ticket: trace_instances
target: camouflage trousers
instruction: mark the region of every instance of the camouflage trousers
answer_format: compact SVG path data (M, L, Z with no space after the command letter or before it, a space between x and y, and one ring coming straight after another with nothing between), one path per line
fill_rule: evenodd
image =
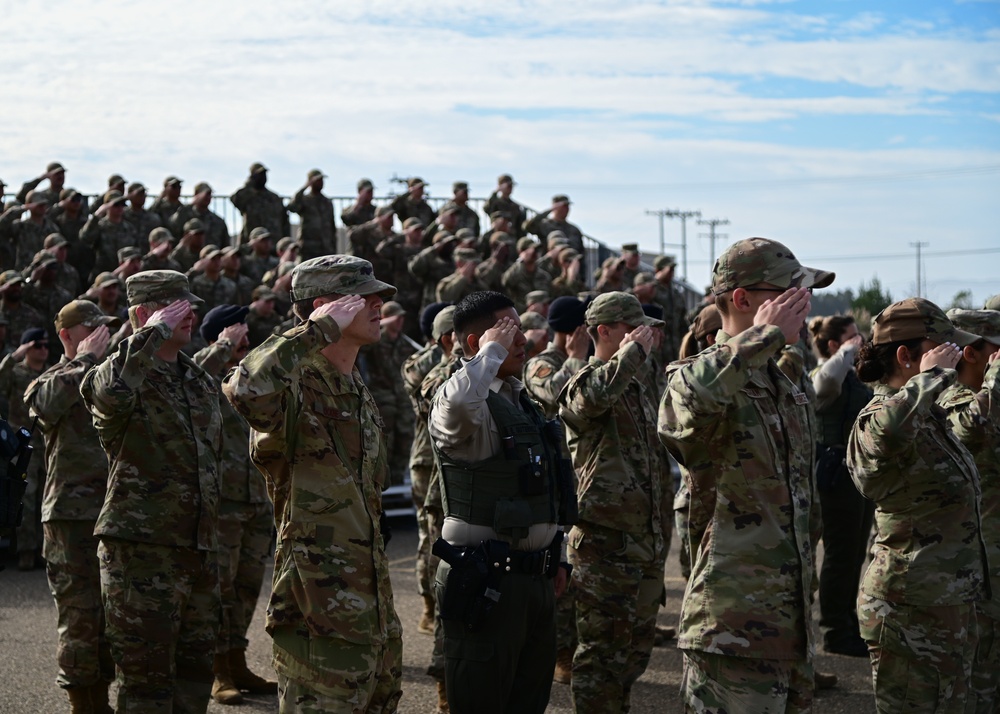
M966 707L967 714L991 714L1000 708L1000 634L1000 622L978 609L976 617L979 636L971 680L971 686Z
M16 528L17 553L32 552L40 552L43 543L41 513L45 475L45 465L43 448L42 444L35 444L35 456L30 460L26 475L26 485L22 501L23 510L21 524Z
M189 548L166 546L103 538L98 548L107 637L118 671L117 714L147 714L158 711L176 714L204 713L207 708L214 676L212 665L221 614L216 553Z
M102 681L109 682L114 679L114 664L105 634L105 621L101 598L100 573L98 557L98 539L93 535L95 520L85 521L50 521L43 524L44 538L43 552L49 586L55 602L58 618L58 634L57 657L59 671L56 682L62 688L92 686Z
M341 639L310 637L308 629L281 628L272 632L274 667L278 674L278 698L280 714L352 714L356 713L387 714L396 711L401 694L402 643L398 637L381 644L354 644Z
M569 533L569 561L573 565L572 588L575 592L578 644L573 658L572 689L575 710L589 712L628 712L631 687L646 669L654 646L656 617L664 590L665 553L661 539L651 534L643 538L636 538L624 532L588 523L579 523Z
M877 712L921 712L947 714L964 712L978 639L975 608L972 604L934 607L898 605L862 593L858 596L858 616L862 638L868 642Z
M431 550L434 540L430 536L428 528L428 513L425 504L432 469L431 465L411 465L410 469L411 479L411 489L418 527L418 543L415 568L418 592L421 596L433 594L433 573L436 568L436 559L431 555ZM433 561L435 568L430 567Z
M222 618L217 651L221 654L233 649L244 650L249 645L246 634L256 607L269 556L273 524L272 509L270 502L256 504L224 500L220 503L218 532L219 546L219 579L222 610Z
M683 653L683 669L681 690L686 712L694 714L734 714L744 712L758 714L791 714L811 711L814 691L814 670L810 660L770 660L738 657L685 649Z

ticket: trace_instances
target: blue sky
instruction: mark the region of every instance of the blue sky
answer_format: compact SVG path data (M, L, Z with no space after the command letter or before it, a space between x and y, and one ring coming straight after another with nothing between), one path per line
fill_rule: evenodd
M159 4L54 0L45 4L21 3L7 8L0 91L5 120L0 126L0 176L15 186L57 158L69 166L68 183L84 191L98 191L113 171L156 187L168 173L210 182L221 194L239 187L251 162L261 160L271 168L270 185L281 193L294 193L314 165L329 173L328 192L347 195L362 175L389 190L389 176L418 174L431 183L432 195L447 195L452 180L468 180L475 195L488 195L499 173L512 172L519 183L514 197L540 209L562 191L575 200L571 216L585 231L613 245L636 240L649 250L658 246L658 227L646 209L700 209L706 218L729 218L729 239L762 235L788 242L804 261L822 257L840 275L834 287L855 287L877 275L898 299L914 293L914 259L868 259L864 256L909 254L909 242L928 242L927 296L944 304L965 287L979 300L1000 290L1000 253L934 254L1000 249L1000 2L881 2L751 0L636 3L613 1L475 3L372 1L363 4L255 1ZM689 223L689 278L701 286L710 270L707 240ZM680 240L680 224L667 222L667 242Z

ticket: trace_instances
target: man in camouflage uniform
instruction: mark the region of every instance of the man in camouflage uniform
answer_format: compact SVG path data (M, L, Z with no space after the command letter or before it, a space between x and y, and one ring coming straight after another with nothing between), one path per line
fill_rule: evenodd
M357 198L354 204L342 211L341 219L346 228L361 225L375 219L376 208L372 202L374 190L374 186L370 179L364 178L357 183Z
M72 189L63 189L59 198L59 213L52 219L58 227L58 232L65 237L69 244L69 253L66 260L77 270L82 283L87 279L93 266L94 256L93 250L80 241L80 233L87 220L84 197Z
M190 341L195 317L191 304L200 300L188 291L188 282L184 275L169 271L147 271L131 276L126 283L133 334L120 343L115 353L85 375L81 391L111 465L105 501L96 525L107 636L118 671L117 712L178 711L205 713L213 683L212 656L217 639L220 616L217 552L218 544L219 464L222 442L218 391L212 378L180 350Z
M402 380L401 369L406 359L419 349L419 344L415 343L401 331L406 312L396 301L388 301L381 306L381 319L380 338L377 342L362 348L359 353L358 367L371 394L379 408L384 426L383 433L386 437L386 459L389 471L389 485L398 485L403 483L414 432L413 413L407 398Z
M118 192L108 192L104 202L88 220L81 233L81 241L95 251L95 264L88 279L92 279L97 273L114 270L119 264L117 256L119 249L127 247L138 247L139 239L132 225L124 220L127 198Z
M44 437L47 476L42 507L43 551L49 585L58 613L57 684L67 690L74 714L112 714L108 702L108 686L114 676L114 664L105 635L105 622L101 599L98 541L93 532L105 498L108 466L95 428L79 392L84 375L103 359L110 340L109 329L116 330L122 321L105 315L92 302L78 300L65 305L54 321L65 352L59 363L43 373L28 386L24 400Z
M559 415L558 396L570 379L574 375L587 364L587 356L590 340L584 327L585 307L583 302L575 297L561 297L551 303L548 323L554 334L554 339L543 352L527 361L524 372L525 390L540 404L547 419L556 419ZM554 681L558 683L569 684L571 680L573 655L577 645L577 632L574 591L572 587L557 601L556 627L557 653Z
M211 696L222 705L242 702L241 688L253 693L276 693L277 685L252 673L246 666L247 631L256 606L269 554L273 516L263 477L250 460L249 448L250 430L246 422L233 408L227 399L220 395L220 408L222 415L221 499L219 509L219 580L222 605L222 622L213 665L215 677ZM246 317L249 308L224 303L207 312L199 329L208 346L194 355L194 361L219 383L228 371L237 365L248 352Z
M561 232L568 241L568 245L578 251L581 255L585 253L583 242L583 235L579 228L566 220L570 210L571 202L567 196L561 194L553 197L551 208L534 216L523 223L524 233L536 234L544 245L550 233L557 231Z
M40 192L47 195L48 212L50 217L54 217L57 211L62 192L64 188L66 170L60 162L52 162L47 165L45 173L38 177L22 184L21 188L16 195L16 199L22 203L28 203L28 194L33 191L38 191L37 187L42 181L49 180L49 188Z
M440 301L456 303L471 293L488 289L486 285L479 280L476 274L476 270L480 261L478 252L471 248L459 248L454 251L455 272L439 281L436 291L436 299Z
M58 359L62 354L61 344L51 344L58 341L58 334L55 327L55 318L60 309L75 297L56 283L58 260L47 251L43 250L36 255L35 259L24 273L29 278L24 287L23 298L26 304L34 308L43 316L50 344L50 363Z
M252 299L246 319L250 349L254 349L265 341L281 323L283 318L276 310L277 297L271 289L266 286L258 285L251 294Z
M29 384L48 367L49 347L47 333L44 328L30 328L21 333L18 347L0 361L0 397L7 405L6 420L14 427L31 428L31 418L24 402L24 396ZM41 517L42 513L42 491L45 480L45 461L37 457L30 460L26 476L27 483L22 500L22 521L16 532L19 571L29 571L35 568L38 555L42 549ZM40 454L45 446L43 438L36 434L33 440L33 446Z
M198 219L205 228L205 242L223 247L229 246L232 242L227 225L224 220L210 209L213 193L212 187L206 182L198 182L194 188L194 193L190 204L180 206L171 217L168 227L174 236L179 239L183 235L185 223L193 219Z
M378 409L354 365L359 347L379 341L379 312L383 298L393 295L393 287L376 279L369 263L351 256L333 255L307 261L294 268L291 286L296 314L304 321L298 326L271 338L245 358L223 383L226 395L252 427L251 458L265 476L273 503L278 536L267 628L273 639L273 661L279 677L279 709L283 714L342 711L384 713L395 712L401 692L401 629L393 604L388 562L381 526L381 492L387 477L385 444Z
M27 329L45 326L45 319L41 314L22 299L25 280L21 274L13 270L8 270L0 274L0 310L7 321L7 331L6 344L12 352L20 345L21 336Z
M731 245L714 264L712 289L724 324L715 345L693 357L670 364L659 416L659 436L680 466L689 496L687 535L693 561L681 613L678 643L684 658L682 692L687 708L712 710L805 712L811 707L814 685L809 623L814 577L814 550L820 536L819 500L813 484L813 443L808 430L808 399L779 371L776 360L785 344L796 342L809 309L810 287L827 287L835 274L804 267L781 243L754 237Z
M256 162L250 166L249 175L243 187L234 192L230 198L231 202L243 214L243 224L239 238L240 243L246 243L253 229L259 227L266 228L272 235L283 236L291 235L288 214L280 196L266 187L268 169L262 163Z
M183 267L169 256L173 248L173 237L168 228L160 227L152 231L149 236L150 249L142 258L140 262L140 268L145 271L152 270L172 270L178 272L183 272Z
M393 232L394 210L386 205L378 208L373 219L361 225L353 227L348 231L349 250L352 255L372 263L376 275L388 277L392 268L377 252L377 246L384 241L396 237Z
M512 298L519 313L524 312L527 306L526 299L528 293L538 290L548 292L552 282L552 276L538 267L538 245L531 237L523 237L517 243L518 258L503 274L502 283L507 292Z
M150 234L154 229L163 225L159 214L144 208L147 197L146 187L142 183L136 182L129 185L125 196L129 202L129 207L124 213L124 220L132 225L138 239L138 247L145 253L148 249L148 239Z
M632 288L636 277L641 271L641 257L637 243L629 243L622 246L621 256L624 261L624 267L622 277L625 291Z
M183 272L189 272L201 258L201 252L204 246L205 228L199 219L191 219L184 224L184 232L177 245L169 254L169 258L181 266Z
M657 257L654 263L656 283L656 291L652 300L663 308L664 322L664 336L663 355L665 360L669 362L677 359L682 338L687 331L688 323L686 316L686 304L681 290L673 284L676 263L673 256L665 255Z
M59 233L53 233L46 237L43 248L53 255L57 261L55 281L72 296L76 296L80 294L82 288L81 279L77 270L67 261L69 254L69 244L66 238Z
M108 178L107 187L104 193L96 197L89 207L90 214L95 213L99 207L105 203L107 199L107 194L113 191L125 196L126 180L119 174L113 174Z
M519 204L510 198L515 182L510 174L503 174L498 177L497 187L489 197L484 207L485 212L490 216L492 220L496 221L495 214L502 214L505 220L509 223L508 227L498 229L512 234L515 239L524 236L522 226L527 218L526 210Z
M265 274L277 268L279 263L277 257L272 254L273 242L273 236L267 229L258 227L251 231L249 237L249 244L250 252L244 256L241 262L241 271L258 285L262 283Z
M227 246L221 250L221 255L220 259L222 275L237 285L237 296L233 303L241 305L249 305L252 300L253 290L259 285L248 276L241 272L242 252L238 246Z
M170 226L172 217L182 206L179 199L182 185L182 180L174 176L169 176L164 180L162 192L154 201L149 209L160 216L162 226Z
M486 259L479 264L476 271L477 277L491 290L503 292L503 276L513 263L513 259L516 254L516 241L510 234L503 232L492 234L489 240L489 253Z
M481 232L480 225L480 221L477 212L468 205L469 193L468 183L463 181L453 182L453 199L447 205L456 208L456 229L467 228L478 238Z
M645 316L636 297L615 291L597 297L587 308L585 316L588 331L595 345L595 356L573 376L559 396L559 407L578 480L579 521L569 533L569 559L574 568L573 581L579 642L573 659L572 692L576 711L628 711L632 686L646 669L654 643L657 610L664 595L664 566L670 538L672 493L669 468L657 447L656 408L637 376L652 346L652 330L661 323Z
M399 195L392 201L391 205L399 219L403 221L412 217L418 218L424 226L431 226L435 223L436 213L424 199L424 189L426 185L420 177L412 177L407 182L407 193Z
M198 296L203 302L198 312L203 315L218 305L237 303L238 291L237 284L222 274L221 264L222 252L217 246L207 245L202 248L197 266L202 271L191 279L191 292Z
M414 340L422 338L418 317L421 313L424 286L421 281L409 271L408 264L410 260L423 250L422 235L422 225L418 219L410 218L403 222L403 236L391 234L376 246L375 251L380 263L384 264L386 272L397 289L396 301L400 303L406 311L406 317L404 321L404 332Z
M311 169L307 175L307 182L294 196L288 205L288 210L300 215L300 238L302 242L302 258L306 260L323 255L336 253L336 229L332 201L322 193L325 175L318 169Z
M441 280L453 273L454 269L453 254L458 245L458 238L443 231L435 236L433 244L417 253L408 263L408 268L412 276L423 285L423 296L421 305L426 306L436 301L436 287Z
M2 268L7 269L13 268L21 271L28 266L36 253L43 248L45 238L52 233L58 232L58 227L46 214L49 205L47 194L39 191L32 191L28 195L26 204L11 207L0 215L0 257L3 261ZM17 220L25 213L29 214L24 220Z

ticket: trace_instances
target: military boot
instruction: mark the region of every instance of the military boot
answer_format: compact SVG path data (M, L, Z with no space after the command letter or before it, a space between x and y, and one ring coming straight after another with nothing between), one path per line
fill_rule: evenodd
M110 706L109 699L109 682L102 681L90 687L90 698L92 705L94 714L114 714L114 709Z
M438 705L437 714L450 714L450 709L447 697L446 685L444 681L439 680L437 683Z
M94 709L91 700L90 691L90 687L73 687L66 690L69 698L71 709L71 714L94 714Z
M238 688L254 694L277 694L277 682L263 678L249 670L246 662L245 649L233 649L228 654L229 670L233 681Z
M428 594L423 595L424 607L423 613L418 625L418 631L423 634L434 635L435 619L434 608L435 604L432 596Z
M224 705L235 705L243 702L243 697L239 689L234 683L230 671L228 657L222 654L216 653L214 657L213 666L214 679L211 692L212 698L217 702Z
M574 651L571 649L562 649L557 651L556 663L553 678L554 683L566 684L570 684L572 680L572 668Z

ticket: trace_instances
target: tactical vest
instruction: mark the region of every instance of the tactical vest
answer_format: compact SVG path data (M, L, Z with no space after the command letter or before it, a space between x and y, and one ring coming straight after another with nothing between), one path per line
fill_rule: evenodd
M485 401L498 429L501 442L501 452L489 458L470 463L456 461L434 447L441 467L444 513L468 523L491 528L499 534L516 540L527 536L530 526L543 523L563 523L561 504L558 442L553 431L560 431L546 423L542 414L522 390L520 397L521 408L492 391Z
M859 413L871 400L873 393L857 376L852 369L845 378L839 395L836 400L817 414L819 443L828 446L840 445L846 446L851 429Z

